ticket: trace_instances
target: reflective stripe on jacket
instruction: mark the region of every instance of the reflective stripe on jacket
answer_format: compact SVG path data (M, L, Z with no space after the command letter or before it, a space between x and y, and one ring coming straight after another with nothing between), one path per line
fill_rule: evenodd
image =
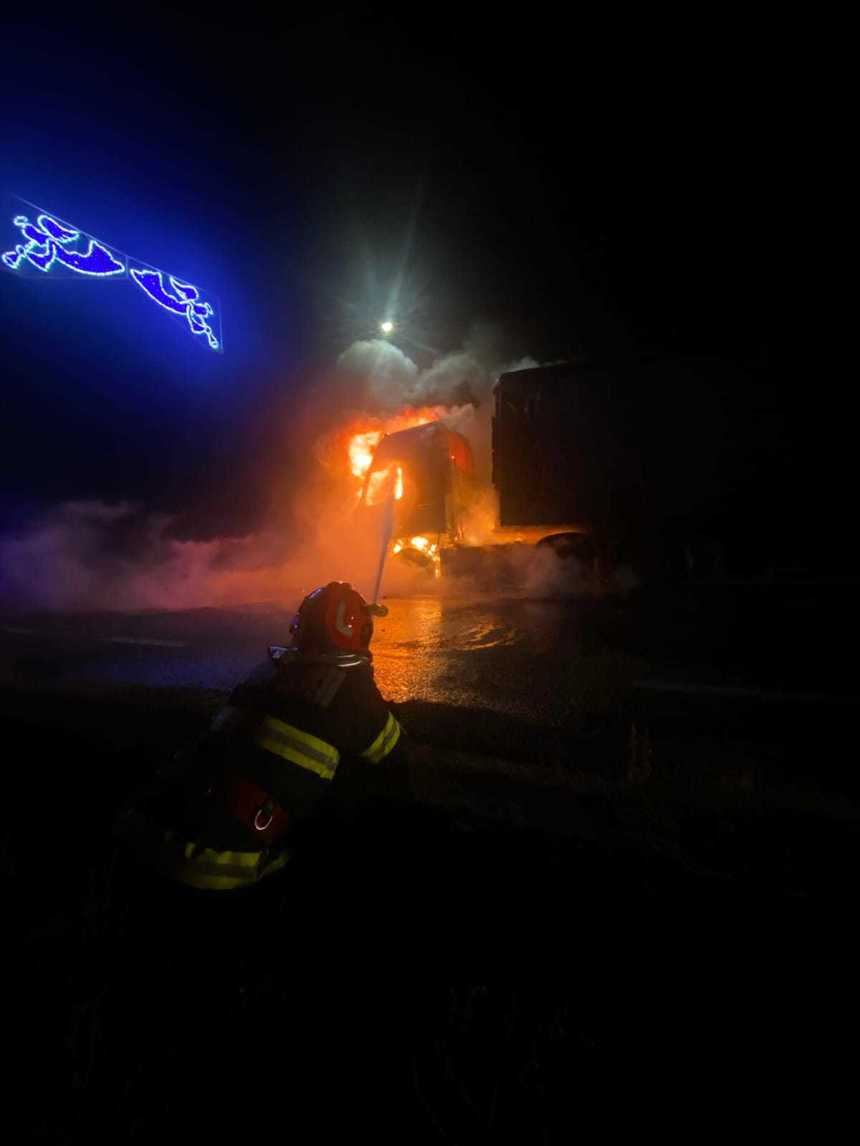
M222 851L202 847L192 841L186 841L183 850L183 862L175 863L169 874L174 878L190 886L205 890L231 890L252 884L280 869L288 862L292 854L289 849L282 849L277 855L271 855L266 851L247 852L243 851Z
M204 890L231 890L250 885L283 868L293 854L289 848L254 850L219 850L186 838L174 829L168 829L136 810L127 810L117 823L115 833L142 860L159 870L162 874L189 886Z
M379 734L368 747L361 753L361 757L368 760L372 763L379 763L394 749L400 739L401 727L393 714L389 711L385 724Z
M307 823L330 792L339 768L341 795L352 790L360 800L375 783L391 785L386 769L369 767L387 761L402 740L402 729L377 690L370 665L337 670L338 688L327 677L322 696L316 666L265 664L233 691L225 717L216 719L212 732L184 773L155 793L144 793L135 810L141 818L123 816L119 832L153 867L192 887L221 891L249 885L284 866L299 835L299 825ZM276 811L282 815L267 838Z
M294 726L271 715L266 715L263 720L255 738L258 746L328 780L333 779L340 759L340 753L335 746Z
M340 760L340 753L335 746L271 715L267 715L263 720L256 736L258 746L316 774L326 780L332 780ZM401 736L401 727L392 713L388 712L385 724L369 746L360 753L361 757L372 763L380 763L396 746Z

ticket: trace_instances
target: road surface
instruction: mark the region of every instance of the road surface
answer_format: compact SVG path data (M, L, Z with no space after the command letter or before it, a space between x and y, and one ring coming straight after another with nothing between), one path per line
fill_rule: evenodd
M858 629L852 593L788 587L776 590L759 587L728 588L632 610L616 603L593 604L583 600L474 599L433 596L388 600L389 616L377 621L373 646L377 679L382 692L396 703L412 700L492 711L553 726L564 722L597 678L618 677L648 695L700 696L729 701L740 696L801 703L856 696L856 677L835 652L856 647ZM0 682L167 686L227 690L264 657L269 643L287 643L293 609L266 605L166 613L111 613L0 616Z

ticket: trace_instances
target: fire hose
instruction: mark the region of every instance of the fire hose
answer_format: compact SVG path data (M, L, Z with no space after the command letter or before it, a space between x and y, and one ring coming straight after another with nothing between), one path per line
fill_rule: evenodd
M372 598L372 602L369 608L373 615L384 617L388 611L386 607L378 603L383 573L394 525L395 486L392 481L385 504L383 517L380 555Z

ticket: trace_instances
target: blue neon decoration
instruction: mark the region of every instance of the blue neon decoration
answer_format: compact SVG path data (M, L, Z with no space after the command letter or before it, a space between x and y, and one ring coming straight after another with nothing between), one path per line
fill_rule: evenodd
M74 251L67 246L80 238L80 232L66 227L46 214L40 214L35 225L24 214L14 217L13 222L27 240L26 245L18 244L13 251L7 251L2 256L3 262L11 269L16 270L24 259L41 272L48 272L57 261L77 273L99 277L106 277L125 273L126 269L124 262L117 260L106 247L91 238L85 251Z
M46 274L58 264L75 273L98 278L114 277L128 274L147 296L168 312L185 318L192 334L205 336L209 346L215 351L222 348L209 320L215 317L212 304L201 299L199 289L186 281L156 269L141 265L133 266L128 258L44 212L40 212L34 224L24 215L16 215L12 221L27 242L16 244L15 248L2 254L1 260L9 270L18 270L26 263ZM73 245L84 238L88 244L85 250L73 250Z
M194 334L205 334L211 349L219 349L220 344L211 327L205 320L214 314L213 309L208 302L199 302L199 289L172 276L167 276L170 286L175 293L171 293L164 287L164 272L148 269L130 268L130 276L146 293L157 304L172 313L186 317L189 327Z

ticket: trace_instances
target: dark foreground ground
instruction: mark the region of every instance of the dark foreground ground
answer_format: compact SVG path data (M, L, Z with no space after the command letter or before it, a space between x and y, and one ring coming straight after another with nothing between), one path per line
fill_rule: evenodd
M856 908L858 813L852 711L842 706L761 708L669 706L624 697L566 728L546 729L497 714L410 701L397 706L398 716L429 749L413 775L414 805L338 812L280 882L227 902L194 896L142 876L112 851L108 829L115 805L164 752L193 741L224 696L218 689L73 688L25 682L0 692L4 770L2 864L8 969L4 977L7 1047L14 1047L6 1116L14 1141L239 1141L558 1142L631 1130L637 1133L765 1132L810 1118L818 1134L834 1115L855 1052L842 1050L853 1023L854 976L840 973Z

